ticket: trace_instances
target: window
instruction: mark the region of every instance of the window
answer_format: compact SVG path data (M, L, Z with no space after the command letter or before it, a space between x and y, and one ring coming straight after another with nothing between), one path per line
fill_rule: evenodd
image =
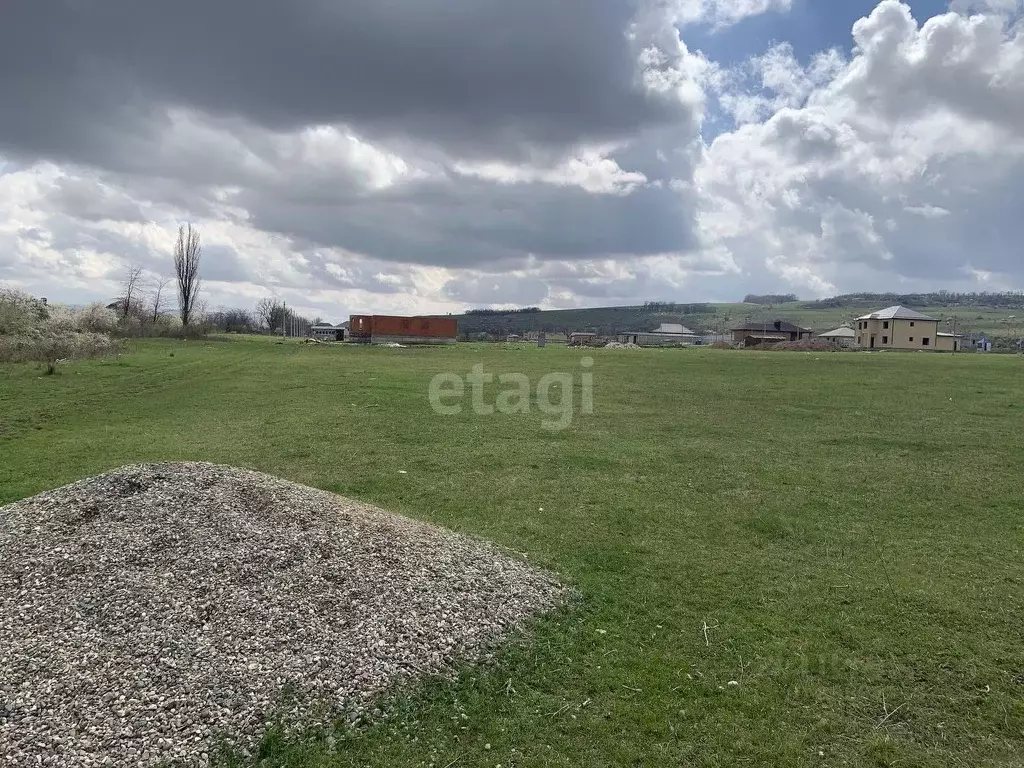
M912 343L914 342L914 337L909 337L909 342Z
M889 323L888 321L884 321L883 324L883 329L888 329L889 327Z
M859 346L862 342L862 338L863 337L859 336L857 338L857 343Z
M915 325L914 321L910 321L910 327L914 327Z
M922 340L922 346L929 346L930 344L930 338L928 337L923 337Z
M888 344L888 341L889 337L887 336L883 336L882 339L882 344Z

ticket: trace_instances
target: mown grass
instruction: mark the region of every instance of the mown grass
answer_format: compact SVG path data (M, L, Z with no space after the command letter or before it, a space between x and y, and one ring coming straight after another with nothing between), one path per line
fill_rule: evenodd
M486 669L465 669L455 682L429 681L391 703L390 716L358 730L290 739L271 731L259 756L267 766L729 766L748 765L1013 766L1024 764L1024 482L1022 359L979 355L758 353L706 350L594 351L595 410L561 433L541 430L539 416L436 416L427 404L427 382L437 372L467 373L475 362L496 373L580 372L580 353L569 349L467 345L428 349L327 348L240 340L205 342L142 341L120 359L73 364L46 378L29 365L0 367L0 504L132 461L209 460L267 471L496 541L560 572L581 590L582 604L539 624L530 639L509 647Z

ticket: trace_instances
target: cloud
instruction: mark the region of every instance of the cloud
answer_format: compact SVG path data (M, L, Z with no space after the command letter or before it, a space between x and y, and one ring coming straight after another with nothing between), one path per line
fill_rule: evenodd
M314 1L157 5L115 0L92 4L42 0L8 8L0 34L0 73L0 127L0 279L57 299L80 301L113 296L128 263L166 272L177 225L193 220L204 235L208 303L249 305L270 293L326 318L367 310L448 312L483 303L572 306L665 299L724 299L777 289L815 295L848 290L1022 286L1024 267L1017 256L1024 164L1024 31L1013 3L994 0L917 22L903 3L886 0L850 27L849 46L803 56L807 46L781 41L728 68L686 44L701 34L741 43L739 21L802 10L787 0L523 0L430 0L351 4Z
M801 291L824 295L838 289L879 290L900 285L975 287L981 274L1001 276L1003 284L1024 284L1024 267L1010 241L1024 235L1024 225L1007 209L1024 195L1024 35L999 17L947 13L918 24L904 3L886 0L852 26L853 53L846 61L831 53L800 68L788 46L777 47L745 65L762 76L755 106L736 109L745 96L725 90L724 108L740 114L739 126L712 141L697 172L702 240L724 245L741 265L764 263L784 283Z
M692 177L704 105L703 84L714 66L683 45L670 8L659 2L451 2L340 5L311 0L276 5L229 2L214 7L162 9L119 0L86 6L48 1L14 7L0 33L0 66L22 76L0 79L0 147L10 183L54 177L46 190L6 210L11 223L45 232L46 258L36 243L16 246L36 259L35 279L62 279L46 266L94 255L109 264L102 290L112 291L111 277L128 262L159 263L180 220L196 221L209 245L210 287L230 299L233 283L281 292L309 280L395 299L396 286L420 269L514 271L531 261L627 258L692 250L695 243L692 199L669 179ZM345 284L310 254L367 267L347 270ZM142 224L163 230L162 244L140 233ZM670 137L661 160L653 135ZM441 293L416 300L449 302Z
M919 205L915 206L907 206L903 209L906 213L910 213L918 215L928 219L939 219L950 215L950 211L944 208L932 205Z
M456 163L454 169L457 173L503 184L539 182L565 187L576 186L589 193L627 195L649 182L644 173L624 171L615 160L608 157L599 149L586 149L574 157L565 160L552 168L539 168L526 165L512 165L500 163Z
M676 120L686 106L636 88L636 44L623 34L635 16L633 2L520 0L421 0L417 2L341 3L305 0L282 3L223 0L214 7L197 0L184 0L172 7L119 0L87 4L42 0L8 8L0 38L0 70L22 72L22 77L0 79L0 99L19 108L3 112L0 135L36 152L60 152L77 160L118 151L102 131L140 136L157 128L161 118L153 105L177 105L220 118L233 117L287 134L312 125L350 125L357 133L392 140L424 141L469 156L516 156L523 147L566 147L628 136L641 126Z
M674 22L682 26L698 24L710 24L719 28L733 24L745 18L771 12L787 12L791 8L792 0L668 0L665 5Z

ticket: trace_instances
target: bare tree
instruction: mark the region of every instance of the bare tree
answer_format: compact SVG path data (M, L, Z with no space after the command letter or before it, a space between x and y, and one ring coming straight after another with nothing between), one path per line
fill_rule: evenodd
M193 304L190 319L190 323L200 334L204 334L208 332L208 323L209 319L208 306L206 300L198 300Z
M127 319L133 310L138 307L133 305L133 301L138 306L138 300L137 293L141 287L141 282L143 271L142 266L130 265L122 282L123 290L119 308L123 319Z
M256 321L252 313L246 309L228 308L222 308L209 314L208 319L209 324L217 330L222 332L251 333L256 327Z
M199 231L190 223L179 227L178 238L175 246L174 255L175 278L178 292L180 317L183 327L187 327L192 320L195 312L201 285L199 270L202 250Z
M151 304L152 316L152 321L155 325L159 318L164 298L164 292L171 279L160 276L156 276L152 284Z
M254 314L258 322L262 325L272 330L271 324L274 312L274 308L276 303L272 298L263 298L258 301L255 307Z
M257 304L255 310L256 319L271 332L282 326L288 313L283 304L275 299L267 298L263 298Z

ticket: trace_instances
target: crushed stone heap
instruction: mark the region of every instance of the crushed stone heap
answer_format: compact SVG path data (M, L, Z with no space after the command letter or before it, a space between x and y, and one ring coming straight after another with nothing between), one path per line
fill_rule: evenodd
M298 724L327 723L334 714L357 714L397 681L426 673L445 673L458 661L477 659L529 617L555 608L568 594L555 578L487 544L325 492L253 472L206 463L132 465L0 508L0 764L18 766L205 764L212 737L227 733L243 739L257 737L269 712L281 710Z

